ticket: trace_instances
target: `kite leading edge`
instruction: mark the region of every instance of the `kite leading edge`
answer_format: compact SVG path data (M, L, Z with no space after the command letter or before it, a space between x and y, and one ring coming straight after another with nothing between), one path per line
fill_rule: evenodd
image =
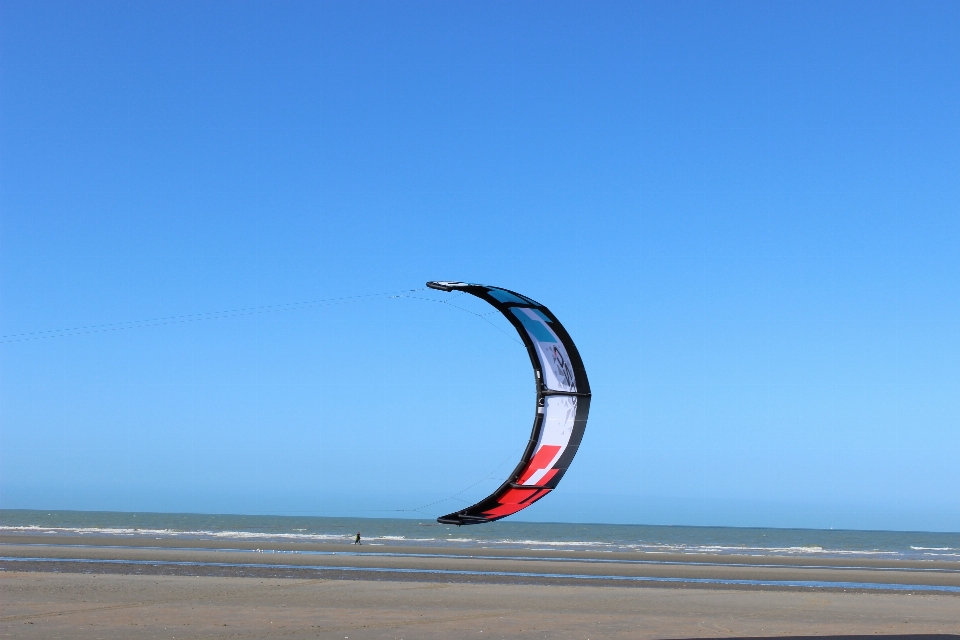
M426 283L429 288L447 292L460 291L476 296L496 308L517 330L526 347L534 369L537 392L536 412L531 436L520 462L507 479L496 491L473 506L438 518L439 523L462 525L491 522L513 514L529 506L555 489L576 454L586 426L591 395L586 373L579 353L569 335L554 315L544 306L518 293L501 288L460 282L432 281Z

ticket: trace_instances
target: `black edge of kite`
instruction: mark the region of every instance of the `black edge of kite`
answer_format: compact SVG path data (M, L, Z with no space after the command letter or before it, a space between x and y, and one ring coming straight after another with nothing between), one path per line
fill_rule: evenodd
M517 331L527 350L535 375L537 409L530 437L518 464L503 483L488 496L471 506L437 518L437 523L461 525L478 524L495 521L507 516L485 517L469 515L470 511L480 510L488 502L496 503L496 496L515 486L515 481L525 469L531 458L543 425L543 415L540 411L547 396L564 395L578 397L575 423L585 424L589 410L591 395L589 383L581 357L575 344L561 323L547 307L519 293L500 287L449 281L428 281L426 287L446 292L463 291L483 300L499 311ZM514 314L505 312L518 304L500 302L489 294L489 289L497 289L508 293L536 307L549 318L554 331L567 349L577 382L577 392L559 392L546 389L543 374L534 344L518 318ZM583 434L582 428L572 438L555 467L562 469L545 486L523 487L538 490L531 498L530 505L554 489L562 478L579 447Z

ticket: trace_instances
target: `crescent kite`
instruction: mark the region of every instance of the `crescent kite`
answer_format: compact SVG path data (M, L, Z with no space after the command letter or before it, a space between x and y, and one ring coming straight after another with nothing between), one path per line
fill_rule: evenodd
M426 286L441 291L459 291L478 297L493 306L515 327L527 349L534 370L536 386L536 412L530 438L520 462L503 484L489 496L472 506L438 518L439 523L462 525L492 522L513 514L541 499L555 489L576 454L586 426L591 395L586 373L578 351L569 335L554 315L544 306L518 293L497 287L458 282L430 281Z

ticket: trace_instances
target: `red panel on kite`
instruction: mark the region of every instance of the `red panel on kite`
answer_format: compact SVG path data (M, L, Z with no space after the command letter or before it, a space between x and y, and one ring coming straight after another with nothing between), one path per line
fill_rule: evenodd
M546 468L562 447L550 445L543 445L530 462L527 468L518 480L517 484L525 484L530 477L537 471Z

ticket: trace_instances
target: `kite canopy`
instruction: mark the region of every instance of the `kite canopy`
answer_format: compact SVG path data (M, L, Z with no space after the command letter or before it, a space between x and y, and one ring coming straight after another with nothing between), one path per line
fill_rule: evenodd
M482 299L501 312L516 329L526 347L534 369L537 389L536 410L531 436L520 462L508 478L496 491L473 506L438 518L439 523L462 525L492 522L518 512L545 496L556 487L575 456L583 435L588 415L591 393L584 366L574 343L556 317L544 306L518 293L496 287L458 282L432 282L426 286L441 291L462 291Z

